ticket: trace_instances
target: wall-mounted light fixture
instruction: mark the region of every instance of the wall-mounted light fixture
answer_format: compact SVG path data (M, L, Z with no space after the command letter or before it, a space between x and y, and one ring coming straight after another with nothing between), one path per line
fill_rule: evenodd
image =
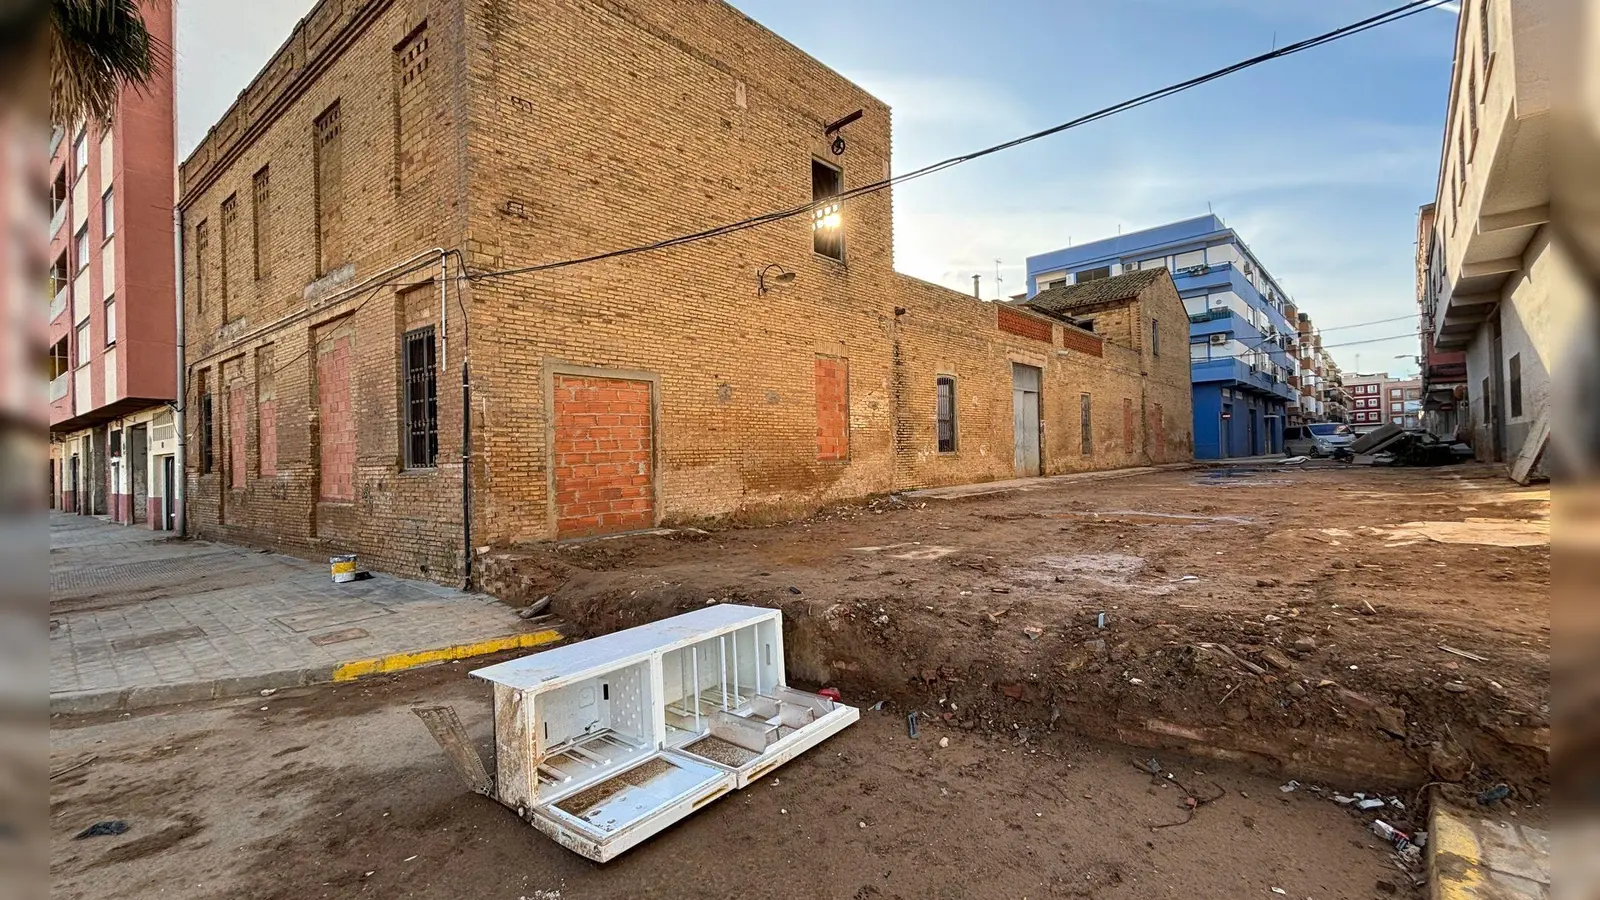
M795 273L785 270L778 264L774 263L766 266L759 270L757 278L758 290L758 296L763 296L768 292L770 284L787 284L793 282L796 277ZM773 270L778 270L769 277L768 273Z

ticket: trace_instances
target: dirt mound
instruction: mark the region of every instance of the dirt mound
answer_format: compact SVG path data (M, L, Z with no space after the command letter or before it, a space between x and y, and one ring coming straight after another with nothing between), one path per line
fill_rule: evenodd
M1026 735L1062 730L1139 745L1249 762L1275 772L1360 787L1404 788L1439 779L1488 786L1505 780L1531 799L1543 796L1548 780L1548 548L1395 542L1379 526L1460 518L1471 491L1426 474L1334 471L1273 476L1324 483L1266 509L1241 478L1225 493L1182 472L1125 479L1104 486L1074 485L1070 500L1055 491L877 512L767 529L735 529L681 541L656 536L607 541L604 555L556 547L521 549L543 567L564 567L554 610L587 634L605 633L717 601L783 609L790 669L796 679L838 685L853 697L888 698L969 729ZM1209 525L1200 535L1173 523ZM1343 492L1339 480L1365 481Z

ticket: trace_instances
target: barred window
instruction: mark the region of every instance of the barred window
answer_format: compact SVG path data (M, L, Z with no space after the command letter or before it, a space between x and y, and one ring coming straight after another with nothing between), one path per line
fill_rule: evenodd
M955 396L955 378L942 376L936 379L937 399L937 451L943 453L955 452L957 445L956 409Z
M405 468L435 468L438 448L437 407L437 365L433 326L408 331L403 338L403 356L406 376L405 399L403 414L405 433Z

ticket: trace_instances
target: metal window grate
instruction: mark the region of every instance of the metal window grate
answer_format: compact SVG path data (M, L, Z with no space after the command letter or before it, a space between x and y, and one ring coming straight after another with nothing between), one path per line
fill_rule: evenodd
M948 377L939 377L937 381L937 448L940 453L952 452L956 450L955 380Z
M212 411L213 407L212 396L208 390L201 394L200 411L200 418L201 470L202 474L210 474L214 468L214 453Z
M1080 396L1081 434L1081 454L1089 457L1093 452L1091 405L1091 395L1083 392Z
M410 468L431 468L435 466L438 452L436 355L433 326L408 331L404 336L403 348L406 377L404 418L405 422L405 467Z

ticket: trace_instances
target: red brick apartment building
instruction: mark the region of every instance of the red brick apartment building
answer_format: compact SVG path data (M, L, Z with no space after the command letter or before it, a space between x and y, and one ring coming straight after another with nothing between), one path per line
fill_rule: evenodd
M86 123L52 135L49 166L51 213L48 235L48 385L52 500L58 508L158 529L175 527L177 436L171 404L178 399L173 208L174 186L174 83L170 67L157 73L146 87L123 89L111 124ZM139 5L152 36L170 46L174 30L171 0L147 0Z
M307 554L354 551L380 569L457 581L480 546L576 537L731 515L794 515L828 502L892 489L1186 459L1192 454L1189 370L1182 340L1162 348L1159 333L1183 335L1187 319L1169 277L1107 292L1091 332L1063 311L983 302L894 272L890 191L833 199L890 174L890 112L886 105L719 0L321 0L181 168L190 439L188 517L195 533ZM586 257L794 207L799 216L660 250L541 270L527 267Z

